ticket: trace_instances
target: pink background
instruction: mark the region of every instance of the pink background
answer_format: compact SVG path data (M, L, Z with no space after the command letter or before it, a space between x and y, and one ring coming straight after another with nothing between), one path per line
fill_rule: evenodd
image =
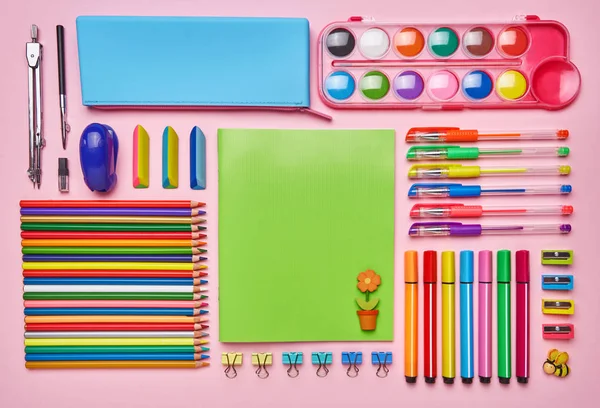
M5 267L0 276L0 317L2 321L0 406L11 407L140 406L266 406L327 406L405 405L412 403L431 406L468 404L501 407L514 405L534 407L568 403L582 407L597 406L593 401L600 355L597 345L600 279L596 266L598 259L596 204L600 199L597 187L599 137L598 94L600 90L597 28L599 7L596 1L526 0L507 0L500 2L428 0L419 2L338 0L293 2L272 0L215 2L172 0L168 2L109 0L94 2L29 0L11 2L10 11L3 9L0 28L2 58L0 111L3 119L3 144L0 150L1 174L4 178L1 223L5 231L0 252ZM304 114L199 112L105 112L86 109L80 103L75 27L75 17L84 14L282 16L307 17L311 23L312 47L321 28L330 22L361 14L384 20L451 23L510 20L514 14L534 14L563 22L571 32L572 56L584 79L580 96L570 108L556 112L537 111L423 112L332 111L324 107L317 95L313 69L312 107L335 115L331 123ZM220 127L341 128L396 128L398 138L396 247L397 257L395 342L383 344L222 345L218 343L217 270L217 186L216 131ZM56 184L57 156L70 157L71 192L62 198L87 199L98 197L86 189L79 169L77 148L79 135L84 126L93 121L108 123L119 133L122 148L118 166L120 181L111 198L134 199L192 199L207 202L211 281L211 368L198 370L28 371L24 369L18 200L59 198ZM526 200L534 203L573 203L576 212L570 219L575 231L569 236L560 236L434 240L409 240L406 235L410 203L406 198L407 188L404 135L409 126L448 125L480 129L567 128L571 131L569 163L573 166L573 175L559 180L573 184L574 192L568 200L537 197ZM402 252L407 249L497 250L501 248L532 250L532 312L531 377L529 386L517 385L515 377L510 385L502 388L495 377L488 387L480 384L445 386L439 377L437 385L427 386L420 377L417 384L409 387L403 379L403 311ZM543 248L575 249L576 288L571 295L576 301L576 315L568 320L576 324L576 339L569 342L542 341L540 323L561 320L542 317L540 310L540 273L554 271L539 265L539 251ZM27 177L27 77L24 51L31 22L39 25L41 42L45 45L44 80L44 111L47 146L43 153L42 191L33 191ZM64 24L66 36L70 134L67 153L61 150L57 90L55 24ZM208 190L194 193L187 186L187 131L198 124L207 136L208 160ZM181 136L181 187L171 192L160 187L160 135L165 125L172 125ZM135 124L142 124L151 136L151 188L136 191L131 186L132 134ZM387 379L376 379L372 365L363 363L358 379L349 379L339 361L342 350L355 351L393 350L395 359ZM312 351L334 351L334 364L327 379L316 378L312 365L305 364L298 379L289 379L281 362L281 352L285 350ZM547 376L540 371L548 349L556 347L570 352L572 373L566 380ZM236 380L227 380L219 363L221 351L244 351L245 361ZM273 351L275 362L268 380L258 380L249 362L252 351ZM536 183L536 179L487 179L481 183ZM523 203L525 199L488 199L478 201L484 204ZM534 159L536 163L554 162L558 160ZM559 182L558 178L547 178L539 182ZM553 221L539 216L534 221Z

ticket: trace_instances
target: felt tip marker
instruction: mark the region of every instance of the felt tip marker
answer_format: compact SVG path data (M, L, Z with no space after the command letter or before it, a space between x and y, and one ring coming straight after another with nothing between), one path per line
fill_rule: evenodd
M442 254L442 376L445 384L453 384L455 376L455 253L452 251L443 251Z
M529 287L530 278L529 257L529 251L523 250L516 251L516 344L516 376L519 383L527 384L530 370L530 300Z
M492 284L493 280L492 265L492 252L488 250L479 251L478 257L479 261L478 278L478 374L481 383L487 384L491 382L492 372Z
M418 255L417 251L406 251L404 255L405 291L405 348L404 352L405 370L405 378L407 383L416 383L418 372Z
M500 250L497 254L497 309L498 317L497 321L498 329L498 338L497 342L498 350L498 376L501 384L509 384L511 376L512 345L511 342L512 337L511 328L511 254L509 250Z
M437 374L437 251L428 250L424 252L423 272L424 292L424 370L425 382L431 384L435 383Z
M473 251L468 250L460 251L460 324L461 376L463 384L472 384L474 375L474 341L473 318L473 290L474 272L473 268L474 262L474 256Z

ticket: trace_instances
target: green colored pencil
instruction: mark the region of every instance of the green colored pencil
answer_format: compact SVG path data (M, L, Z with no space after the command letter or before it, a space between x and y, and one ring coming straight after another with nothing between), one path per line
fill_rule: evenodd
M138 231L148 232L163 231L180 231L195 232L207 229L206 227L198 225L178 224L88 224L66 223L21 223L21 230L28 231L106 231L115 232L119 231L123 232Z
M121 353L194 353L207 351L211 350L207 347L193 346L29 346L25 347L25 353L37 354L38 353Z
M22 254L54 254L77 255L195 255L205 253L206 249L187 247L22 247Z
M24 300L199 300L206 299L207 295L200 295L197 293L146 292L125 292L121 293L115 292L26 292L22 294Z

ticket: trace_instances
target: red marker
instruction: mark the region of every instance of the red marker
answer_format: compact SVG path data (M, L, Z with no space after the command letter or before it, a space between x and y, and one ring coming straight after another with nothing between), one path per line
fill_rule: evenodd
M424 252L423 272L424 292L424 374L426 383L435 383L437 372L437 271L437 252L429 250Z
M516 371L517 381L524 384L528 382L530 359L530 308L529 283L530 279L529 256L529 251L525 250L520 250L516 252L516 337Z

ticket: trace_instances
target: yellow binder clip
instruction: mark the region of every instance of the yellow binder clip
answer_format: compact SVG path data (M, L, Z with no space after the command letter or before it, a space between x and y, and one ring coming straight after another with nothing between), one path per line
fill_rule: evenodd
M267 371L266 366L272 365L273 361L272 357L272 353L252 353L252 365L258 367L255 372L260 379L265 379L269 376L269 372Z
M241 366L243 359L243 354L240 352L232 352L228 353L224 352L223 351L221 360L222 364L226 366L224 372L227 378L233 379L237 376L237 372L234 366Z

